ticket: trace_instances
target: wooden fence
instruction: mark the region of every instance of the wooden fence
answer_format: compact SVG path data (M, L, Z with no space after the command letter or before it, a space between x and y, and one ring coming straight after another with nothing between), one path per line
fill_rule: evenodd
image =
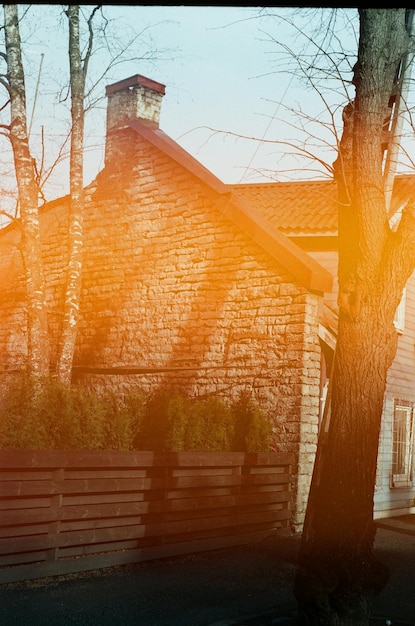
M243 544L258 540L289 525L292 455L275 453L188 453L89 451L42 451L0 450L0 584L83 571Z

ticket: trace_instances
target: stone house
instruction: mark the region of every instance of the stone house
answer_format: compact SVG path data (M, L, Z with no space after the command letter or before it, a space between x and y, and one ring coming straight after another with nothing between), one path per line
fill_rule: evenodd
M152 391L165 385L201 397L216 395L232 400L246 390L272 418L274 429L273 449L295 453L293 502L294 524L302 524L309 488L330 362L336 339L336 219L331 182L251 185L225 185L158 128L164 85L137 74L107 87L107 126L105 167L86 189L83 274L79 329L74 362L74 377L95 388L110 387L122 394L126 389ZM412 476L394 490L382 482L391 475L392 449L396 457L397 434L412 424L415 399L413 351L415 328L401 334L401 342L385 402L385 415L380 454L378 512L408 511L413 501ZM22 267L18 250L19 230L11 224L0 231L2 281L0 285L0 367L3 379L23 366L26 352L25 297ZM41 226L52 351L56 354L64 275L68 210L67 197L46 204L41 211ZM406 297L407 319L414 319L415 296L408 287Z

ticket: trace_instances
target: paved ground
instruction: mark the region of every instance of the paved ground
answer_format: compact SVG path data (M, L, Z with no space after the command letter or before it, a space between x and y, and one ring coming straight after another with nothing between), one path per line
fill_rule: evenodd
M161 560L91 573L87 575L47 579L11 585L0 586L0 626L119 626L281 626L293 624L296 606L292 590L299 539L298 535L267 539L260 543L172 559ZM391 580L375 602L373 626L387 625L389 621L394 626L415 625L415 516L406 516L380 522L376 537L376 551L392 570Z

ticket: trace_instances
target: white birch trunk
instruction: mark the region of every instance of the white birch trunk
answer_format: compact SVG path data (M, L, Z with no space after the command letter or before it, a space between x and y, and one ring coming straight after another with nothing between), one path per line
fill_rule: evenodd
M4 5L4 22L11 115L10 134L13 152L21 219L21 250L25 272L27 298L28 374L38 380L49 375L49 344L47 312L46 308L41 245L39 227L38 202L38 188L28 141L26 110L26 99L24 73L22 61L18 13L18 5Z
M78 321L82 273L83 214L84 210L83 169L84 119L84 96L85 72L82 62L80 50L79 5L69 5L67 11L69 27L69 47L72 125L71 131L70 172L70 217L68 238L69 242L69 250L67 274L64 309L59 345L56 374L58 380L66 384L70 384Z

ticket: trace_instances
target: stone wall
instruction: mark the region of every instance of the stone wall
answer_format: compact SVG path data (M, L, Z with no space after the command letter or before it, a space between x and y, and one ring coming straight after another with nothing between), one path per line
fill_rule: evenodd
M143 372L130 375L85 374L80 378L87 385L111 387L122 393L128 389L149 391L167 385L201 397L212 394L231 399L247 389L273 419L275 436L273 448L278 451L294 452L299 461L299 512L304 508L316 445L319 397L318 297L301 286L261 248L214 208L216 194L181 166L137 136L133 131L124 129L119 136L119 152L124 159L108 165L88 189L84 226L84 250L81 313L74 365L107 367L133 366L142 368ZM9 281L3 281L0 290L1 370L23 366L25 353L24 292L19 254L14 246L8 246L8 254L1 257L0 266L9 268ZM65 236L67 210L64 200L41 213L50 326L54 356L59 325L66 253ZM2 247L15 236L15 228L0 233Z

